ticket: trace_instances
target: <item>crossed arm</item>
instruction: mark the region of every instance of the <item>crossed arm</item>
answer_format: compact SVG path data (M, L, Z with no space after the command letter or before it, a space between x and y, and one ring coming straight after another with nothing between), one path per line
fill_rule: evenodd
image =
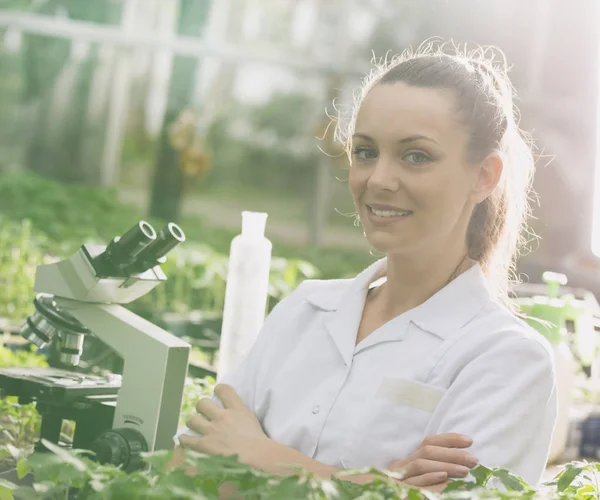
M513 340L508 334L491 347L488 347L461 370L437 407L425 431L426 439L410 456L389 464L388 470L402 469L404 484L440 491L448 479L465 477L478 461L463 448L471 448L487 466L508 468L532 484L539 481L545 464L556 412L556 397L553 366L551 356L537 341L530 339ZM198 413L186 423L203 437L180 436L181 445L209 455L238 455L240 461L252 467L278 474L292 473L284 464L293 464L326 478L338 475L341 470L319 462L268 438L254 414L244 403L232 386L220 385L215 388L215 394L223 404L223 409L208 397L199 401L196 408ZM370 482L372 476L343 476L347 480L358 483ZM444 434L460 432L476 437L475 444L460 434Z
M251 467L275 474L285 475L293 472L287 465L299 466L324 478L336 477L343 470L325 464L306 456L298 451L269 439L252 411L245 406L233 387L226 385L218 385L215 389L215 393L223 403L223 409L208 398L201 399L196 406L198 413L187 421L188 427L200 433L202 437L181 435L179 439L182 447L210 455L238 455L240 461ZM459 478L468 476L469 468L477 465L477 459L464 449L471 444L470 438L457 434L430 435L410 456L392 463L387 469L394 471L402 470L403 476L402 482L408 485L439 492L444 489L449 478ZM364 474L365 475L344 476L343 479L360 484L368 482L376 476ZM177 447L172 466L179 466L183 460L183 448Z

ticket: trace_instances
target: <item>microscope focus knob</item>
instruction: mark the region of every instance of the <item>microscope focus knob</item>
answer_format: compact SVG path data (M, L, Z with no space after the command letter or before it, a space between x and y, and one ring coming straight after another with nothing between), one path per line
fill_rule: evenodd
M95 460L103 464L121 465L125 471L130 472L141 469L144 465L141 455L144 452L148 451L146 440L140 432L131 428L121 428L104 432L93 442L90 448L96 455Z

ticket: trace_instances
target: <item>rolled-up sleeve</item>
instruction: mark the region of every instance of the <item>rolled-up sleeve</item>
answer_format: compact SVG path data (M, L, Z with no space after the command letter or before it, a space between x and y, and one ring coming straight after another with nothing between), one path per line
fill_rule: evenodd
M493 342L462 366L434 411L427 427L426 435L453 432L466 434L474 440L470 450L485 467L499 467L508 469L532 484L538 484L546 464L557 411L554 365L552 352L534 338L516 338L508 334L506 339ZM446 357L453 358L450 351Z

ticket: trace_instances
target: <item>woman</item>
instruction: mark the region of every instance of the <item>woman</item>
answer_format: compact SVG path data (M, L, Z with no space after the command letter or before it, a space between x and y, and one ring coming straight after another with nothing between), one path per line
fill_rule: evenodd
M305 281L273 310L252 350L215 391L218 400L202 399L188 425L195 433L179 435L181 445L209 454L238 454L242 462L271 472L287 473L282 464L296 464L328 478L344 468L372 467L405 470L404 482L440 491L449 478L465 477L476 463L508 468L531 483L538 483L545 465L556 413L552 352L544 339L512 314L506 298L509 278L528 213L528 194L533 172L532 154L517 126L510 84L505 70L496 68L483 49L471 55L449 54L428 47L415 54L408 53L375 69L367 78L357 100L347 134L340 134L350 156L349 185L360 221L370 245L387 256L351 280ZM363 483L369 476L355 476L347 479Z

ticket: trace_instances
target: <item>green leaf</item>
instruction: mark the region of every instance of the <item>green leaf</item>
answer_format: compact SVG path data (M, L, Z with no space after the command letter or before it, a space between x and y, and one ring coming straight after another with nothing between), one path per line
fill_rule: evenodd
M160 497L165 498L175 498L183 500L198 500L206 497L198 493L200 492L188 490L178 486L173 485L168 488L166 492L158 491L157 493Z
M75 450L71 453L67 451L59 446L44 439L42 439L41 442L47 449L51 451L58 457L66 464L72 465L77 471L82 472L86 472L88 469L87 465L81 460L75 456L79 450Z
M419 491L415 489L411 489L408 494L407 499L408 500L422 500L422 496L420 492Z
M529 485L520 478L506 470L498 470L493 472L493 475L498 478L499 478L502 483L508 490L517 491L522 491L530 489Z
M6 480L0 478L0 500L14 500L13 493L12 493L18 486Z
M595 496L597 497L596 493L596 489L592 484L588 484L578 489L577 490L576 495L583 498L587 497L589 493L591 496Z
M303 500L309 497L309 488L308 484L300 484L297 477L293 476L289 476L282 479L279 484L272 488L272 492L273 498L278 498L290 500Z
M142 453L142 457L144 461L153 467L160 470L164 470L167 466L171 460L173 452L169 450L160 450L152 452L146 453Z
M468 484L473 484L471 483L466 481L460 480L454 480L456 481L451 481L446 487L444 490L444 493L456 491L464 489Z
M492 472L490 469L482 465L478 465L478 466L471 470L471 475L475 478L477 486L485 486Z
M385 500L385 498L382 494L372 491L367 491L355 499L358 500Z
M19 479L23 479L31 470L31 469L26 460L19 460L19 461L16 468L17 470L17 474Z
M583 471L583 467L573 466L569 464L560 476L558 481L557 490L561 492L565 491L572 483L577 476Z
M418 489L419 493L423 499L432 500L438 500L439 497L438 494L431 492L427 490L419 490Z
M13 492L15 496L18 500L40 500L40 498L48 498L47 496L45 497L41 494L43 491L38 492L38 490L30 487L17 487Z

